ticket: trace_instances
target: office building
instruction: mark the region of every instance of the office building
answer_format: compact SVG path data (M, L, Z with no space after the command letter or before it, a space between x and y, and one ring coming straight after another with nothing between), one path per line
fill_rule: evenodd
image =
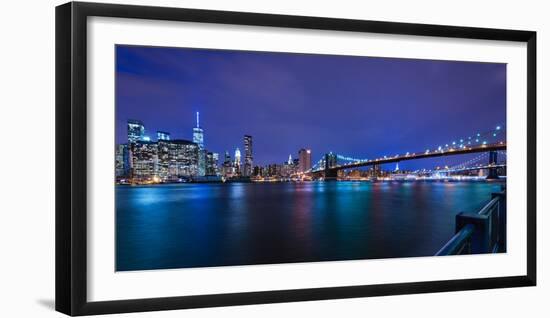
M136 141L131 144L131 177L133 181L138 183L147 182L154 182L158 176L158 162L157 143L142 141Z
M157 140L159 141L163 140L167 141L165 140L170 140L170 133L161 131L157 131Z
M206 176L213 176L217 175L218 153L208 152L206 152Z
M229 178L233 176L234 172L234 166L230 155L228 151L226 151L224 155L224 160L222 166L221 173L223 177Z
M245 156L243 174L246 178L252 175L253 161L253 153L252 136L248 135L244 135L244 144Z
M235 156L234 167L234 174L236 175L240 175L241 173L241 153L239 149L240 148L236 148L234 158Z
M134 143L138 141L143 141L145 136L145 130L144 126L142 122L138 120L128 120L127 123L127 132L128 142L129 144Z
M212 156L213 156L214 173L214 175L220 175L219 162L219 153L215 153L215 151Z
M162 182L176 182L191 178L198 175L198 164L199 152L198 145L188 140L159 140L158 145L158 174Z
M117 178L128 177L129 175L129 167L128 148L127 144L121 144L116 146L115 153L115 175Z
M299 150L298 155L298 160L299 158L298 165L298 171L301 172L305 172L311 169L311 150L309 149L303 149L303 148Z
M196 112L196 126L193 130L193 142L198 145L199 152L198 163L198 176L206 176L206 153L204 150L204 130L200 127L199 116L199 112Z

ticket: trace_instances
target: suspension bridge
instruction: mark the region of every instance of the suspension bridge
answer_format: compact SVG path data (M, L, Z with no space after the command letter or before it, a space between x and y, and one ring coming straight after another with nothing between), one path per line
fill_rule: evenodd
M498 162L499 154L505 158L507 146L506 141L506 131L503 126L496 126L494 129L462 138L430 148L414 152L402 152L391 156L385 155L368 159L360 159L330 152L325 154L308 170L303 172L299 172L298 175L303 175L322 178L326 180L331 180L336 179L338 175L338 171L366 167L371 167L376 170L382 165L392 163L397 163L405 161L439 157L481 153L481 155L455 166L436 170L439 172L449 173L472 170L488 170L487 179L498 179L498 169L506 166L506 162ZM485 164L478 161L483 158L485 159ZM433 172L433 170L424 170L428 172Z

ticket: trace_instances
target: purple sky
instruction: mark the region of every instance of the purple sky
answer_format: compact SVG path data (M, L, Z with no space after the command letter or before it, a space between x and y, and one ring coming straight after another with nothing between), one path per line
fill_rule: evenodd
M116 143L126 143L126 120L137 119L144 121L147 135L156 140L156 130L171 132L173 138L192 140L192 129L195 123L195 112L200 111L206 149L222 154L227 150L233 155L235 148L243 149L243 135L250 134L253 138L255 164L281 163L303 147L312 148L314 162L329 151L358 158L369 158L408 152L416 152L504 125L506 117L506 64L303 54L131 46L118 45L116 49ZM402 168L417 168L422 162L404 162Z

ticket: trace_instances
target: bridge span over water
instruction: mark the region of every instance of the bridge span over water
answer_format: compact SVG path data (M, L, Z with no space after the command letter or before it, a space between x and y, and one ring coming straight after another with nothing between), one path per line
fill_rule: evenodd
M388 156L373 159L353 161L342 164L337 164L337 155L331 153L325 154L323 159L319 160L321 164L307 173L314 175L321 175L326 179L335 179L339 170L343 170L371 166L377 166L385 164L402 162L403 161L414 160L438 157L459 155L486 152L489 152L489 160L488 164L489 168L489 179L498 177L496 170L502 165L497 165L497 151L505 151L507 146L505 142L500 142L493 144L483 144L478 146L458 148L442 149L417 153L409 153L387 157Z

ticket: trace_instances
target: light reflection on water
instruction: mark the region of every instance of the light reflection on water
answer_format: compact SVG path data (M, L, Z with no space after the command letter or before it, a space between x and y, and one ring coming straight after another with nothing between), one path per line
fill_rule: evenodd
M375 258L425 256L432 255L453 235L455 215L461 211L475 211L489 199L491 193L500 190L500 183L469 182L312 182L308 183L275 183L257 184L243 183L221 184L180 184L130 187L121 185L116 188L116 248L117 270L132 270L318 261Z

